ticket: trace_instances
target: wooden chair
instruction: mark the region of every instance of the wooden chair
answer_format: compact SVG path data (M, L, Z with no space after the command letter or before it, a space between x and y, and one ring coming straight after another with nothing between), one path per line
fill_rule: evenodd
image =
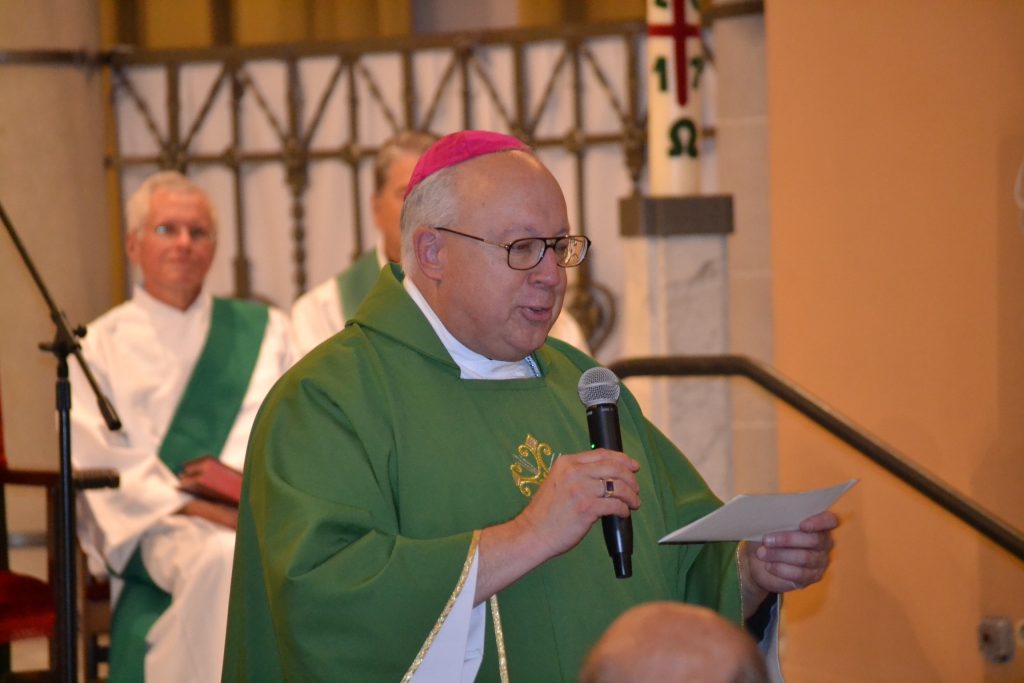
M55 575L55 534L51 533L56 516L53 507L59 481L58 475L52 472L30 471L13 471L8 468L6 453L3 443L2 413L0 413L0 678L11 671L10 643L16 640L39 637L50 638L50 668L55 667L55 654L52 640L55 623L55 598L52 586ZM6 517L5 490L7 485L42 487L46 490L47 506L48 581L10 571L9 562L9 541Z
M93 576L89 571L84 552L79 552L79 560L78 583L80 587L81 610L79 624L83 650L83 669L85 681L89 683L100 680L100 664L109 662L110 648L109 640L111 629L110 585L106 578Z
M0 410L0 679L7 677L11 671L10 646L13 641L44 636L50 640L50 671L54 670L56 653L53 640L56 617L55 584L57 577L57 548L56 527L58 498L60 481L58 472L37 470L14 470L9 468L3 440L2 415ZM5 489L7 485L28 486L44 489L46 497L47 581L10 571L9 562L9 540L6 516ZM104 598L100 594L90 595L86 589L83 601L82 633L86 632L87 624L94 627L103 623L101 614L105 608L109 627L109 594ZM119 482L118 474L110 469L74 473L74 485L76 489L117 487ZM79 572L80 586L86 574ZM86 646L87 663L89 650L87 641Z

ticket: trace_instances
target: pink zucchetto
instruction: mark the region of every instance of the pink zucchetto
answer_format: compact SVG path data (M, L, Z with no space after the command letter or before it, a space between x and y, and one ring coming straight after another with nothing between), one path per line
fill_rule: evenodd
M406 189L404 197L408 197L415 187L428 177L441 170L487 154L514 150L530 152L530 147L515 137L490 131L476 130L466 130L447 135L439 139L421 155L414 169Z

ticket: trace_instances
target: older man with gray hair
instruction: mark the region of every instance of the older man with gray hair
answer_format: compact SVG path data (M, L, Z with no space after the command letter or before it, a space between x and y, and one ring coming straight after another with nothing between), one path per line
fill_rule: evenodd
M374 284L381 269L389 262L396 263L400 260L401 246L399 219L406 185L418 158L437 138L430 133L415 131L402 131L383 143L374 159L374 189L371 199L373 222L378 234L376 247L365 253L343 271L311 289L296 300L292 307L291 316L294 332L301 352L305 353L344 327L346 319L353 314Z
M295 356L288 319L282 313L257 303L214 298L203 287L216 250L217 227L212 206L204 191L177 172L160 172L148 178L127 202L126 253L140 279L130 298L91 323L81 347L99 382L118 410L124 427L118 432L108 431L79 368L72 366L72 437L74 466L81 468L112 468L120 472L120 489L84 492L80 528L83 545L108 568L113 577L115 606L111 648L111 679L158 681L217 681L220 676L237 508L182 492L178 474L187 461L209 454L232 468L241 469L252 421L267 391Z
M619 614L642 601L673 600L703 605L740 624L780 593L819 581L826 569L837 519L828 511L803 521L800 530L767 535L763 544L714 543L658 546L657 539L721 505L689 462L645 417L627 389L619 402L623 451L593 448L576 386L594 359L548 334L561 310L567 271L585 260L591 241L571 232L564 197L554 177L526 144L505 134L464 130L441 139L422 155L411 178L402 215L403 269L387 267L348 327L299 361L272 390L254 427L246 467L247 494L240 506L236 573L233 577L224 680L485 681L564 681L574 679L590 646ZM615 579L598 520L611 515L631 518L635 539L631 579Z
M347 320L352 317L375 283L382 268L389 263L400 263L402 245L400 218L407 186L419 156L437 140L437 136L426 132L406 130L398 133L383 143L374 158L374 189L371 199L373 222L378 234L377 247L365 253L344 271L311 289L296 300L291 311L293 330L301 353L306 353L327 338L343 329ZM565 311L556 320L550 334L585 351L589 350L585 335L576 320Z

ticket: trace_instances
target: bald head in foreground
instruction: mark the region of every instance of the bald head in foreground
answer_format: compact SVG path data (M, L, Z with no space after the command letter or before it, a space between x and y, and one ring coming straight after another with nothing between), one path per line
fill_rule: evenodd
M616 619L596 644L584 664L579 683L767 683L769 679L763 662L752 638L741 629L709 609L671 601L650 602L633 608Z

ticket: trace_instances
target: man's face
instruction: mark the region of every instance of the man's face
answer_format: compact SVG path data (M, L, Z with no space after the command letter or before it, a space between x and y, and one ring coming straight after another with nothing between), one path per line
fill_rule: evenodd
M144 289L156 299L183 310L189 306L198 295L213 258L216 243L211 214L206 198L198 193L179 193L160 188L152 193L149 214L138 232L129 233L126 243L129 260L141 269Z
M415 154L406 153L397 157L388 168L385 185L372 196L372 207L375 224L383 236L386 256L390 262L400 262L401 250L400 217L405 192L418 158Z
M450 233L436 232L442 241L443 276L438 289L438 314L451 332L466 346L492 359L519 360L541 346L560 311L566 287L566 271L555 264L555 256L549 249L539 264L525 271L511 269L507 263L507 250ZM522 152L488 154L464 163L456 169L459 204L458 224L446 227L494 242L507 243L526 237L552 237L569 234L566 205L561 190L552 175L535 159Z

